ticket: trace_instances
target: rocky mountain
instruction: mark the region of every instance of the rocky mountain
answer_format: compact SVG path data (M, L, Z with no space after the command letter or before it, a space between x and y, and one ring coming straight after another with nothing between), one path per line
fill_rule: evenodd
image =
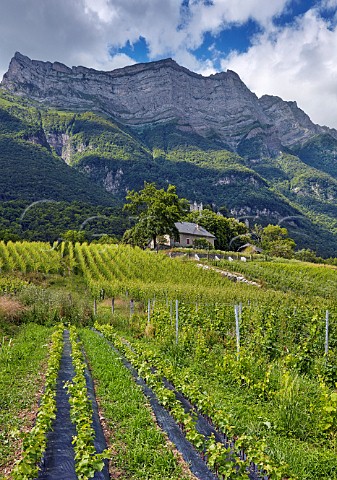
M308 116L297 106L296 102L285 102L280 98L266 95L260 99L246 87L237 74L231 70L206 77L192 72L169 59L143 64L139 64L108 72L104 72L82 67L68 67L58 62L45 62L33 60L17 52L11 61L8 72L4 75L2 86L16 94L27 96L39 102L57 108L94 110L107 114L120 123L137 131L165 123L175 122L176 128L182 132L196 134L207 139L217 140L222 146L239 153L248 153L248 145L254 145L251 155L276 155L284 147L292 147L305 142L317 135L327 133L337 140L337 131L313 124Z
M156 182L160 186L175 183L179 194L189 199L219 207L225 205L233 216L244 217L252 223L256 221L277 223L288 217L286 223L299 245L314 248L322 255L337 254L337 131L317 125L293 102L286 102L279 98L265 95L260 99L246 87L235 72L229 71L205 77L189 71L170 59L127 67L109 72L102 72L82 67L68 67L63 64L37 61L16 53L2 81L0 91L0 141L10 137L12 142L34 149L38 158L41 151L55 162L59 161L82 179L100 189L100 195L110 195L111 201L123 200L128 189L142 187L144 180ZM1 163L13 165L15 155L7 150L0 155Z

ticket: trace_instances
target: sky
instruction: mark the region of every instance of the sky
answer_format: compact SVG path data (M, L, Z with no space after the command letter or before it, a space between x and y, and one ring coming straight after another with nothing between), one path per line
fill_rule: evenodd
M153 61L169 57L186 67L205 76L230 69L238 73L245 84L259 97L265 94L276 95L286 100L294 101L317 123L337 128L337 0L1 0L0 11L0 79L7 69L11 58L17 50L33 59L63 62L68 66L81 65L102 70L111 70L135 63Z

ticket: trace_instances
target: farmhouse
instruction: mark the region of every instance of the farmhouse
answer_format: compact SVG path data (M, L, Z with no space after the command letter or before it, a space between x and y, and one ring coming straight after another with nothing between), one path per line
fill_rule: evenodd
M207 241L214 247L215 236L210 233L205 229L197 224L189 222L176 222L175 225L179 233L179 242L175 241L172 237L170 240L170 246L180 246L184 247L193 246L195 239L203 239Z
M214 241L216 237L207 231L206 229L195 223L187 222L175 222L175 227L177 228L179 235L179 239L178 241L172 237L167 234L157 238L157 245L167 246L172 247L190 247L194 245L195 240L200 239L205 240L210 243L211 246L214 247ZM152 239L148 246L153 249L154 247L154 243Z

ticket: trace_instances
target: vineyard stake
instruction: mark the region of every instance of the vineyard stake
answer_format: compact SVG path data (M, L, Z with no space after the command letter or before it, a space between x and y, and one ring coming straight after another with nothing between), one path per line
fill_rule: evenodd
M115 306L114 304L115 300L114 297L112 297L111 302L111 310L112 314L114 314L114 310Z
M148 324L150 324L150 320L151 308L151 301L152 300L148 299Z
M240 306L236 305L234 307L235 316L236 328L236 335L237 353L237 360L239 360L240 352L240 338L239 319L239 307Z
M330 311L326 310L326 319L325 317L326 323L325 340L325 353L326 357L328 355L329 341L329 312Z
M134 300L132 299L130 299L130 319L134 314Z
M178 344L178 340L179 326L179 315L178 304L178 300L176 300L176 344Z

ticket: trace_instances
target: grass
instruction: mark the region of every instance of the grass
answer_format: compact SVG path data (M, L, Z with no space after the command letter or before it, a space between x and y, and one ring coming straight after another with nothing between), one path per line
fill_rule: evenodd
M166 440L164 435L155 424L148 406L141 390L135 383L129 373L104 339L100 338L92 331L86 329L81 331L81 338L84 344L92 371L93 377L97 383L96 390L100 405L109 430L111 447L114 453L111 459L111 472L112 478L145 480L186 480L194 477L184 469L175 455L172 448Z
M22 316L25 311L25 307L18 299L7 296L0 296L0 339L5 336L12 336L18 328L18 324Z
M22 326L17 336L13 339L4 340L0 346L0 479L9 478L8 473L13 463L21 454L21 444L18 431L25 431L30 429L34 421L34 413L37 409L38 399L43 383L43 371L48 351L47 344L51 330L45 327L33 324Z
M275 259L270 261L255 260L247 263L235 261L231 262L223 260L214 263L219 267L227 270L241 273L251 280L257 280L263 283L266 287L289 293L297 293L298 295L307 296L309 301L313 297L329 299L334 299L337 286L337 272L335 266L309 263L294 260L286 261L282 259Z
M239 432L265 437L268 448L268 452L274 460L286 462L293 477L302 480L320 479L331 480L337 479L337 459L334 450L327 444L315 437L315 425L310 425L316 420L308 409L318 400L313 398L313 388L308 381L300 381L298 395L291 399L290 387L286 390L285 397L280 395L270 402L259 400L240 387L229 386L216 380L202 379L198 375L198 380L205 392L215 399L219 408L225 408L232 413L238 426ZM186 369L181 372L181 376L188 374Z

